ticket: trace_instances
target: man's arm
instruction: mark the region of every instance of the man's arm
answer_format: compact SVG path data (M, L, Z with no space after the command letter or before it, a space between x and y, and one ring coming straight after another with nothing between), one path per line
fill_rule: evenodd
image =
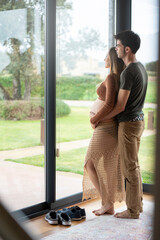
M130 93L130 90L128 90L120 89L118 95L117 103L116 104L112 111L108 114L107 115L104 119L103 117L103 120L112 118L121 112L123 112L125 109Z

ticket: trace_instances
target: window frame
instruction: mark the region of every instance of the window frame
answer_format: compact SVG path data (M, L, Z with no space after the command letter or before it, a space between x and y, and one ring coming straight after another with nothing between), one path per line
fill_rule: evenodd
M39 216L47 212L51 209L57 209L74 204L82 201L82 192L75 194L56 200L56 141L55 137L56 133L56 0L46 0L46 34L45 38L46 58L45 87L45 136L45 157L46 163L45 170L46 184L45 182L46 190L46 201L13 212L14 216L18 216L19 211L22 211L27 217L31 218ZM131 0L115 0L116 8L116 14L115 12L116 20L116 32L127 29L131 29ZM143 191L147 193L153 193L153 185L143 183Z

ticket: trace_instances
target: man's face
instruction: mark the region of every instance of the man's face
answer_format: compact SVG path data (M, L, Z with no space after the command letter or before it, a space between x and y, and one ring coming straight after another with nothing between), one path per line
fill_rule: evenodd
M125 55L125 48L122 44L120 40L117 40L116 48L115 49L117 53L118 58L119 58L123 59Z

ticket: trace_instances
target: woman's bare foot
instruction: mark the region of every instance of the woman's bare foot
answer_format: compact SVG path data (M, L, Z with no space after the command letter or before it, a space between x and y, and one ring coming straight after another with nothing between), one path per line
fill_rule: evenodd
M118 213L115 214L114 217L119 218L129 218L134 219L139 218L139 216L135 217L130 216L129 212L126 210L125 211Z
M99 209L98 210L94 210L93 213L98 216L105 214L109 214L113 215L114 213L114 206L112 205L107 204L103 206Z
M99 209L95 210L93 210L92 213L96 213L94 212L101 210Z

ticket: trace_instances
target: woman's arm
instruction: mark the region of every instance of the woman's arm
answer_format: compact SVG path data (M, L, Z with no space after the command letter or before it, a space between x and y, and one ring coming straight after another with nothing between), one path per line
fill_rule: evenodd
M115 80L113 77L114 76L108 75L107 78L104 83L105 84L106 92L105 100L104 105L95 115L96 116L91 117L90 121L92 124L96 124L106 117L106 114L107 116L110 111L111 113L111 111L114 107L116 95L116 91Z

